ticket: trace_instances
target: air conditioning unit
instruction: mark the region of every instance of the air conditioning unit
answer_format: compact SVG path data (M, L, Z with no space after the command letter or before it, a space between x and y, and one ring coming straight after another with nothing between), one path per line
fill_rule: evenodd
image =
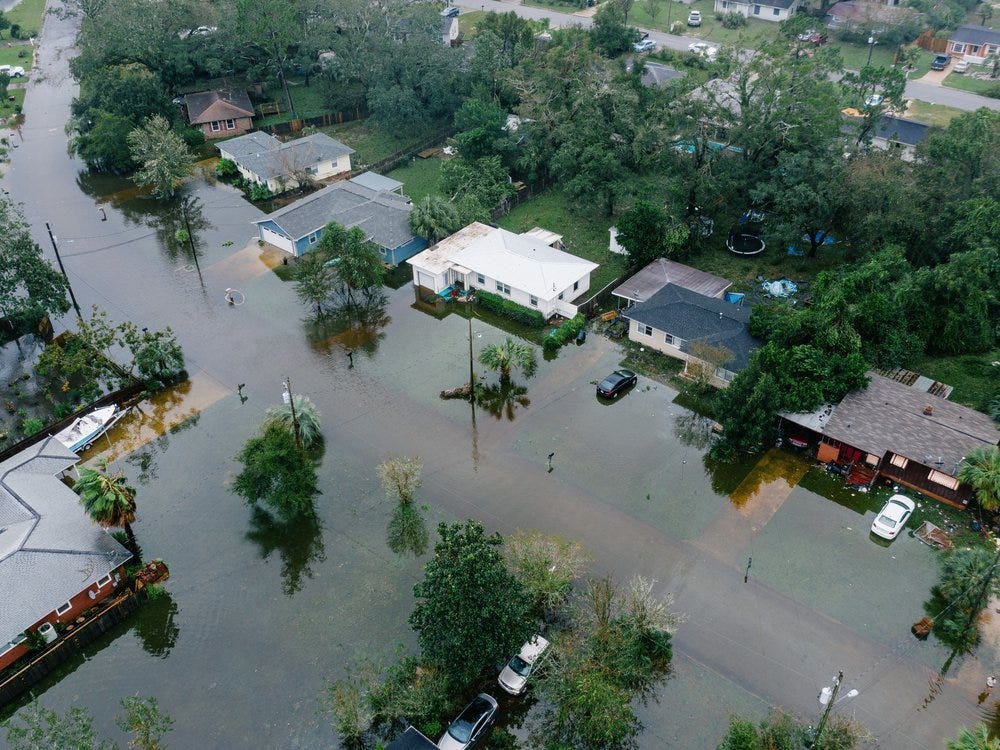
M39 633L47 644L52 643L58 637L58 633L50 623L46 622L39 627L37 632Z

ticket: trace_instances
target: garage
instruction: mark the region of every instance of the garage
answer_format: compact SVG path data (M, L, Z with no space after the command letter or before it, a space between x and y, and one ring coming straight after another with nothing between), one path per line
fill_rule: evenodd
M258 224L260 232L260 238L265 242L275 246L290 253L294 254L294 246L292 240L285 236Z

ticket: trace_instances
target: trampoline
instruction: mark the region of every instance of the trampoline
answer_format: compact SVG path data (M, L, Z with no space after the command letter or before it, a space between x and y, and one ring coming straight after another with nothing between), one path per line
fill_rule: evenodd
M765 248L765 243L761 238L753 234L730 232L726 242L726 246L729 251L736 255L743 256L752 256L757 255L763 252Z

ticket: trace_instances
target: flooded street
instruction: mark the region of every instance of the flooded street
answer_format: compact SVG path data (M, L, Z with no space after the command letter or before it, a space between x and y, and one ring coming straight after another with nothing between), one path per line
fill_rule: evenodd
M879 737L881 748L940 748L941 738L980 717L976 699L985 667L971 659L937 680L948 650L908 634L937 575L937 554L906 535L885 548L867 538L873 512L824 498L816 471L796 455L773 451L757 462L721 467L706 462L707 424L673 402L676 391L643 378L628 395L608 406L596 400L593 384L619 365L619 346L595 334L582 346L568 346L529 380L514 378L527 392L498 393L473 416L468 402L440 400L438 393L468 380L468 321L455 313L439 319L416 307L411 285L388 289L352 322L346 311L332 327L316 328L293 292L272 270L277 260L251 240L258 211L231 188L199 177L185 186L181 198L193 229L197 255L174 239L183 219L179 201L164 204L138 194L126 180L90 176L66 154L64 124L75 88L65 69L73 24L47 15L38 72L28 86L25 127L2 186L23 204L37 241L50 252L45 223L50 221L80 305L150 328L172 327L184 348L191 382L160 396L111 433L107 452L139 487L136 534L146 556L166 559L173 573L164 594L38 690L43 704L60 710L75 703L94 712L100 731L118 737L112 721L122 695L153 695L177 723L167 739L170 748L310 748L335 746L335 735L318 702L325 681L344 675L356 659L392 655L397 644L414 645L407 621L423 559L391 552L385 535L392 508L378 484L374 467L389 455L419 455L425 466L419 500L428 505L428 524L472 517L503 533L534 527L582 541L594 555L593 572L652 577L686 618L676 636L674 673L642 712L644 748L713 749L733 712L762 716L776 704L818 720L817 693L839 669L862 694L837 710L855 716ZM322 413L325 441L315 519L282 525L256 514L229 491L239 450L281 395L286 376ZM500 341L505 332L474 318L473 348ZM226 289L237 290L236 305L226 304Z

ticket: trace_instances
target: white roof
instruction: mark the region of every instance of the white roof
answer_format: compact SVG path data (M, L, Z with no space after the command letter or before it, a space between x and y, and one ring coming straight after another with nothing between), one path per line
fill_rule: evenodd
M497 280L542 299L550 300L599 266L591 262L549 246L532 234L518 234L499 228L494 228L475 222L409 260L412 266L437 274L459 265Z

